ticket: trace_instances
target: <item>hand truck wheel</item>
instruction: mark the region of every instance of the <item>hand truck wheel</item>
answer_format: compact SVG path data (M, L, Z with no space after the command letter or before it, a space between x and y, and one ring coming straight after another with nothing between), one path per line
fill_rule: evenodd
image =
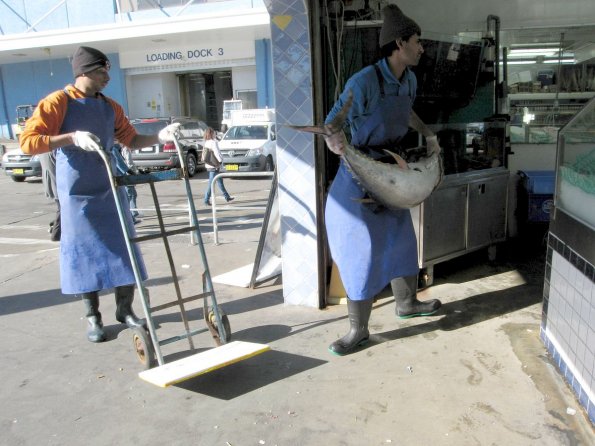
M149 333L145 328L140 327L132 328L133 335L132 339L135 352L138 359L146 370L150 369L156 365L156 356Z
M210 310L208 314L208 318L207 322L216 332L220 340L225 343L231 340L231 328L229 320L227 315L222 311L224 310L219 309L219 312L224 331L223 336L219 332L216 317L214 311Z

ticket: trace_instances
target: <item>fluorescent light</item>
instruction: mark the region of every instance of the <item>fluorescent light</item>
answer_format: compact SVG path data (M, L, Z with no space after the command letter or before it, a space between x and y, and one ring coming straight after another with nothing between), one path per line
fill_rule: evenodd
M507 65L524 65L535 64L537 63L536 60L508 60L507 63ZM502 61L500 64L503 65Z
M523 110L523 115L522 119L525 124L528 124L535 119L535 114L531 114L528 107L524 107Z
M508 51L511 53L527 52L528 53L548 53L557 52L558 48L551 47L546 48L544 47L534 48L530 48L519 47L515 48L512 48Z
M547 64L555 64L559 63L564 64L576 64L577 62L575 58L570 59L568 58L566 59L561 59L561 61L554 59L543 60L542 63Z
M508 60L506 65L529 65L538 63L549 64L555 64L559 63L564 64L576 64L577 60L573 58L567 58L560 61L557 59L550 59L538 61L536 60L526 60L528 59L520 60ZM499 65L503 65L503 62L500 62Z
M520 48L516 49L510 49L508 56L511 57L523 57L530 56L528 57L539 56L552 56L556 54L558 50L554 48Z

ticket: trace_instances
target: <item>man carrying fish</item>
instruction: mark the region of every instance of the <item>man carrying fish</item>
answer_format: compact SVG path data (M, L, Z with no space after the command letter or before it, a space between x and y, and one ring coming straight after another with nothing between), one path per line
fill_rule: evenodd
M386 150L396 150L401 139L411 127L426 138L428 155L439 165L433 167L428 194L437 186L442 176L437 137L433 133L412 110L417 84L416 76L408 67L418 65L423 50L420 40L421 30L417 23L407 16L392 3L383 9L384 17L379 40L383 59L353 75L347 82L343 92L327 117L325 140L330 150L342 157L340 166L329 192L325 213L326 225L331 254L337 266L348 296L349 332L328 347L331 352L338 355L350 354L369 340L368 323L374 297L390 283L396 302L396 316L403 318L432 315L440 308L441 302L437 299L421 302L416 297L418 271L417 242L409 209L413 204L398 206L381 206L366 197L376 198L371 186L366 192L363 175L350 166L349 158L345 155L346 149L361 151L375 160L383 157ZM342 129L335 126L344 113L352 135L349 148ZM414 172L400 160L398 164L390 167L393 171ZM414 183L428 176L418 169L419 179L405 180Z

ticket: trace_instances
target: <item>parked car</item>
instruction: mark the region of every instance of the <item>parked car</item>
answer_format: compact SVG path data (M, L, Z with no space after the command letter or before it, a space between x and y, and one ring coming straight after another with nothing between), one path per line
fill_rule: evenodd
M15 182L23 182L28 177L42 177L42 170L38 155L34 155L24 154L20 148L16 149L8 150L2 157L2 166L6 174Z
M203 121L190 118L148 118L144 119L132 119L131 123L139 134L149 135L158 133L162 129L172 123L181 122L179 142L182 146L189 175L191 178L198 171L202 152L204 132L207 126ZM132 159L139 171L171 169L180 167L180 161L174 143L164 143L132 150Z
M226 171L252 172L265 171L273 172L276 161L276 136L275 109L249 109L245 110L231 110L231 126L220 141L219 145Z

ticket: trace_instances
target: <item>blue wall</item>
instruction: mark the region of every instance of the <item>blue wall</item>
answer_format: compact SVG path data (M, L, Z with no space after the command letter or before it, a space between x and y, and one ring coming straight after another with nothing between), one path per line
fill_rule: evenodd
M274 93L274 86L272 72L272 62L271 43L270 39L260 39L255 42L256 83L257 89L257 104L258 108L275 108Z
M74 82L71 65L68 59L57 59L29 63L9 64L0 67L4 88L0 90L0 137L9 138L8 123L12 124L16 123L16 106L23 104L36 104L44 97L53 91L64 88L67 84ZM125 79L120 69L119 58L118 54L108 54L111 63L110 82L104 91L105 95L109 96L121 104L128 113Z

